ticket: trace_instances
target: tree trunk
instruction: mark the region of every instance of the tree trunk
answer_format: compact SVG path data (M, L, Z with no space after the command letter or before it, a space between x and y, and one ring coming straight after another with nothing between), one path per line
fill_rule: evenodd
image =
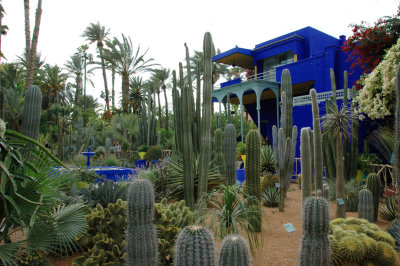
M162 115L161 117L162 113L161 111L160 96L160 91L158 87L157 93L158 101L158 105L159 109L158 107L159 111L158 109L159 113L159 123L161 129L162 127Z
M99 52L101 60L102 70L103 77L105 90L105 97L106 107L106 111L108 111L110 110L109 99L109 92L108 88L107 79L106 73L104 60L103 57L103 48L99 47Z
M336 173L336 200L340 198L344 201L345 197L344 188L344 165L343 150L342 135L343 134L339 133L338 134L336 145L337 152ZM345 218L346 216L345 210L345 205L339 205L339 204L338 200L336 203L336 218Z
M165 120L165 128L167 132L169 127L169 126L168 122L169 124L168 109L168 103L166 91L166 87L164 84L163 87L162 86L164 92L165 104L166 119Z
M112 110L114 114L115 111L115 70L116 69L112 68Z
M127 113L128 111L128 105L129 83L129 75L127 74L123 74L122 77L122 108L124 113Z
M26 90L33 84L33 80L35 69L34 61L35 59L37 48L38 38L40 26L42 10L42 0L38 0L35 18L35 24L32 38L31 42L30 33L30 25L29 8L30 10L29 4L29 0L24 0L25 18L25 27L26 49Z
M85 127L87 122L86 111L86 92L87 76L87 56L85 51L84 58L84 100L83 98L84 106L84 125Z

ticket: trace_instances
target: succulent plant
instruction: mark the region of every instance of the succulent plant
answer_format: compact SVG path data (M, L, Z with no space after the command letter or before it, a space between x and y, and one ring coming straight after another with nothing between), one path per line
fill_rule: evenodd
M41 112L42 94L40 89L38 86L32 85L26 92L25 96L24 107L22 117L22 131L21 129L22 134L37 140L39 131Z
M232 124L227 124L225 127L224 133L223 144L223 151L225 162L225 174L229 185L234 185L236 182L236 170L235 166L236 158L236 130L234 125Z
M358 215L358 218L367 219L370 223L374 222L374 208L373 201L372 192L367 189L364 189L359 192Z
M251 262L249 246L246 240L240 235L233 234L225 237L221 244L221 248L219 256L219 260L218 265L221 266L252 266Z
M378 216L379 202L381 187L381 183L378 175L374 173L370 173L367 177L367 188L371 191L373 196L374 210L374 222L377 221Z

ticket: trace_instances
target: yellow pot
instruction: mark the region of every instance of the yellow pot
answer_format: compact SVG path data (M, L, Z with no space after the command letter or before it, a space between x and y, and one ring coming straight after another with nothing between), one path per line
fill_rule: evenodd
M139 152L139 154L142 160L143 160L146 153L147 152Z
M246 167L246 155L241 155L242 159L244 163L244 167Z
M361 182L362 178L362 170L360 169L358 169L357 172L356 180L359 182Z

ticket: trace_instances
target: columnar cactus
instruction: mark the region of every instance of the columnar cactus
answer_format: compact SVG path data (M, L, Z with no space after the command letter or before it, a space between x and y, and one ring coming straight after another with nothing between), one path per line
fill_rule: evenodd
M223 144L223 151L225 162L225 172L227 181L229 185L234 185L236 182L236 171L235 167L236 157L236 130L234 125L232 124L227 124L225 127L224 133Z
M324 183L323 186L323 196L329 203L329 200L330 188L328 183Z
M316 189L321 191L323 188L323 161L322 142L320 122L319 112L319 108L317 100L317 94L315 89L310 89L310 95L312 102L313 124L313 132L314 164L315 171Z
M368 219L367 220L372 223L374 222L374 213L373 196L371 191L367 189L362 189L359 193L358 213L358 218Z
M214 135L215 155L214 161L215 167L219 170L220 174L224 175L225 173L225 167L224 156L222 150L223 133L221 129L219 128L218 127L215 131Z
M260 170L261 165L260 161L261 151L261 139L258 130L252 130L247 134L246 141L246 186L248 194L258 200L255 202L249 200L249 204L255 209L253 218L251 221L253 227L257 232L261 231L261 210L259 210L259 202L261 201L260 182Z
M25 96L24 107L22 117L22 134L23 134L34 139L38 138L40 122L41 113L42 95L40 88L38 86L32 85L26 92Z
M108 138L106 138L105 143L105 149L106 155L107 157L110 153L111 144L111 140Z
M300 251L300 266L311 266L330 265L331 260L330 255L330 243L328 239L329 227L329 204L327 200L323 198L313 197L307 197L303 203L303 213L302 217L303 229L303 234Z
M312 176L311 161L311 151L310 142L309 129L307 128L302 128L301 131L301 144L300 148L301 156L301 176L302 198L303 202L306 198L311 196L312 184L312 179L311 181Z
M206 228L199 226L189 226L184 228L178 236L176 240L175 253L175 266L185 266L189 265L194 266L215 266L215 245L214 238L211 232Z
M233 234L225 237L221 244L221 248L219 256L219 260L218 265L221 266L252 266L250 256L249 246L246 240L240 235Z
M396 95L395 116L395 137L394 158L394 163L393 161L396 184L396 191L400 191L400 63L396 74L396 84L395 89ZM397 204L400 209L400 197L397 197Z
M370 173L367 178L367 189L371 191L372 192L374 208L374 222L377 221L378 215L379 202L380 194L381 183L378 175L374 173Z
M80 151L82 148L83 132L83 118L81 117L78 118L77 127L77 134L76 138L77 148L77 152L81 152Z
M128 191L127 216L127 235L126 240L127 258L126 256L127 265L132 265L154 266L158 265L159 258L157 249L158 247L157 233L153 223L154 209L154 191L152 183L146 179L137 179L130 184Z

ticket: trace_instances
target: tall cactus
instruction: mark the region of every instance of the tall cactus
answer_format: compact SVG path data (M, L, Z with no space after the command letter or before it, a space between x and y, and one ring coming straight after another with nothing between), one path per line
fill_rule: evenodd
M211 115L212 93L212 88L213 84L212 79L212 61L213 51L215 51L210 32L206 32L204 37L203 48L204 59L203 90L203 103L201 124L200 147L199 177L198 184L198 195L202 195L202 194L207 192L208 174L210 160L211 148L211 136L210 132L211 124Z
M236 182L236 171L235 167L236 157L236 130L234 125L232 124L227 124L225 127L224 133L223 144L223 151L225 162L225 172L227 181L229 185L234 185Z
M219 128L218 127L215 131L214 136L215 154L214 163L215 167L219 170L220 174L223 175L225 174L225 165L224 156L222 151L223 133L221 129Z
M37 140L39 131L41 112L42 94L40 88L32 84L26 92L25 96L24 107L22 117L22 134Z
M308 197L303 203L303 213L302 217L303 231L303 235L300 250L300 266L329 266L331 261L330 254L330 243L328 239L329 227L329 204L326 199L317 197Z
M159 258L158 253L158 246L157 233L153 223L154 209L154 191L152 183L146 179L137 179L130 184L128 191L127 216L127 235L126 240L127 258L126 256L127 265L144 266L154 266L158 265Z
M78 154L82 148L83 132L83 118L81 117L79 117L77 123L77 135L76 137L77 149Z
M62 118L63 117L58 116L58 146L57 157L61 160L65 159L64 158L64 122Z
M358 218L368 219L367 220L372 223L374 222L374 211L373 196L371 191L367 189L362 189L359 193L358 213Z
M323 197L327 200L329 201L330 188L328 183L324 183L323 186Z
M109 156L110 152L111 144L111 140L108 138L106 138L105 143L105 150L106 156Z
M377 221L378 215L379 201L381 188L381 184L380 179L378 175L374 173L370 173L367 178L367 189L371 191L372 193L373 198L374 214L374 222Z
M302 200L304 201L306 198L311 196L312 184L312 180L311 157L311 150L310 143L309 128L302 128L301 131L301 144L300 148L301 156L301 175Z
M323 190L323 156L322 145L321 130L320 123L319 108L317 100L317 94L315 89L310 89L310 95L312 102L313 124L313 138L314 146L313 144L314 152L314 164L315 174L316 186L316 190Z
M251 266L251 260L250 255L249 246L246 240L240 235L233 234L225 237L221 244L221 248L219 256L219 260L218 265L221 266Z
M214 238L211 232L206 228L199 226L190 226L184 228L178 236L176 240L175 251L175 265L178 266L215 266L215 245Z
M400 65L399 63L398 68L396 75L396 84L395 88L396 94L395 117L395 137L394 158L394 170L396 182L396 191L400 191ZM400 197L397 197L397 205L400 212Z
M255 198L256 200L254 203L250 198L248 203L254 210L253 216L251 220L252 225L256 232L260 232L262 227L261 214L261 210L259 206L261 200L260 183L260 170L261 165L260 161L261 151L261 139L258 130L252 130L247 134L246 141L246 187L249 195Z

